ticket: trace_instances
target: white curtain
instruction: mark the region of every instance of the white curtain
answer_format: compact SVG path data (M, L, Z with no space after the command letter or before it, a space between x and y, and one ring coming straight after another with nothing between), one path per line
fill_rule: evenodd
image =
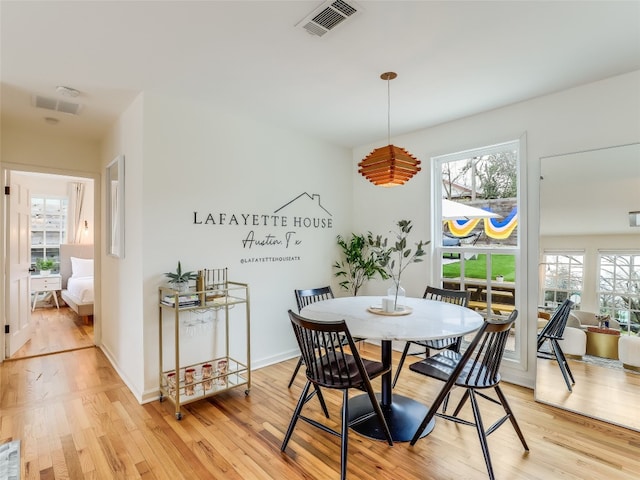
M69 209L70 229L68 237L68 242L77 244L81 243L83 230L82 217L83 219L83 208L85 187L84 183L74 182L70 182L70 204Z

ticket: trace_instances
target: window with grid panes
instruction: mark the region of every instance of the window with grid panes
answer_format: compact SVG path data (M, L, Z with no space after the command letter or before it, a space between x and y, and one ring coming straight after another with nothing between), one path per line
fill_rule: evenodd
M60 244L66 242L66 230L68 210L68 199L63 197L41 196L33 195L31 201L31 262L33 266L38 258L52 258L59 261Z
M562 303L565 299L570 298L576 305L578 309L583 291L584 265L584 254L579 252L545 252L543 259L544 273L544 284L542 296L543 305L549 307L555 307Z
M599 252L599 272L598 293L600 314L609 315L620 323L622 333L637 333L640 329L640 251L636 252Z
M433 178L442 179L434 184L433 200L440 205L434 209L442 214L442 221L434 221L434 246L439 262L434 264L440 271L433 272L444 288L471 290L471 305L487 318L506 318L519 304L518 271L522 262L517 222L517 216L521 187L520 139L508 142L450 154L432 158ZM444 208L442 198L477 208L492 211L502 221L508 219L510 223L499 224L500 233L488 227L486 221L491 214L477 218L469 218L454 214L447 214ZM504 354L512 360L522 361L526 336L519 333L524 316L520 314L514 327L514 341L507 344Z

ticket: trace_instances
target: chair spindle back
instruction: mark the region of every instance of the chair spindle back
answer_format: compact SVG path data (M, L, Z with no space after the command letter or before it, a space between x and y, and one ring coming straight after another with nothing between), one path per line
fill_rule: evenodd
M364 368L353 339L350 334L344 320L336 322L314 322L299 316L290 310L289 314L294 332L297 340L306 369L307 378L322 387L343 389L348 388L357 388L366 374ZM348 357L354 357L357 368L357 372L348 366L354 363L349 361Z

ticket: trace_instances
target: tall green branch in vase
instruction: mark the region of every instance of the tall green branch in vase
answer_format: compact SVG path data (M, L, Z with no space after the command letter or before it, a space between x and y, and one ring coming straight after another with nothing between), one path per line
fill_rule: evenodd
M335 276L343 279L339 284L341 288L350 292L353 296L357 296L359 290L366 282L377 275L384 279L388 278L386 271L378 262L375 253L368 242L364 235L357 235L352 233L351 237L348 241L338 234L337 239L337 244L342 248L343 259L334 263L333 268L336 269Z
M420 241L415 244L415 249L406 247L408 243L407 239L412 229L412 225L410 220L401 220L397 222L398 231L393 232L396 241L391 241L387 238L383 239L381 235L374 236L370 233L367 239L369 244L373 250L377 260L378 265L384 269L388 277L392 279L395 287L395 292L394 305L397 309L398 293L400 286L401 275L410 264L415 263L422 262L422 258L426 253L423 247L429 244L429 241Z

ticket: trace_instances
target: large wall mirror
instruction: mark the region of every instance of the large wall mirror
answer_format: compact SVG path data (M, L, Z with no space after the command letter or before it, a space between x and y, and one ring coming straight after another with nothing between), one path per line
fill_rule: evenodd
M539 330L546 324L548 316L567 298L575 304L568 317L563 340L559 342L574 381L565 381L562 370L547 342L538 354L535 395L538 401L640 431L640 335L640 227L634 226L631 212L640 210L640 143L541 158L540 197Z

